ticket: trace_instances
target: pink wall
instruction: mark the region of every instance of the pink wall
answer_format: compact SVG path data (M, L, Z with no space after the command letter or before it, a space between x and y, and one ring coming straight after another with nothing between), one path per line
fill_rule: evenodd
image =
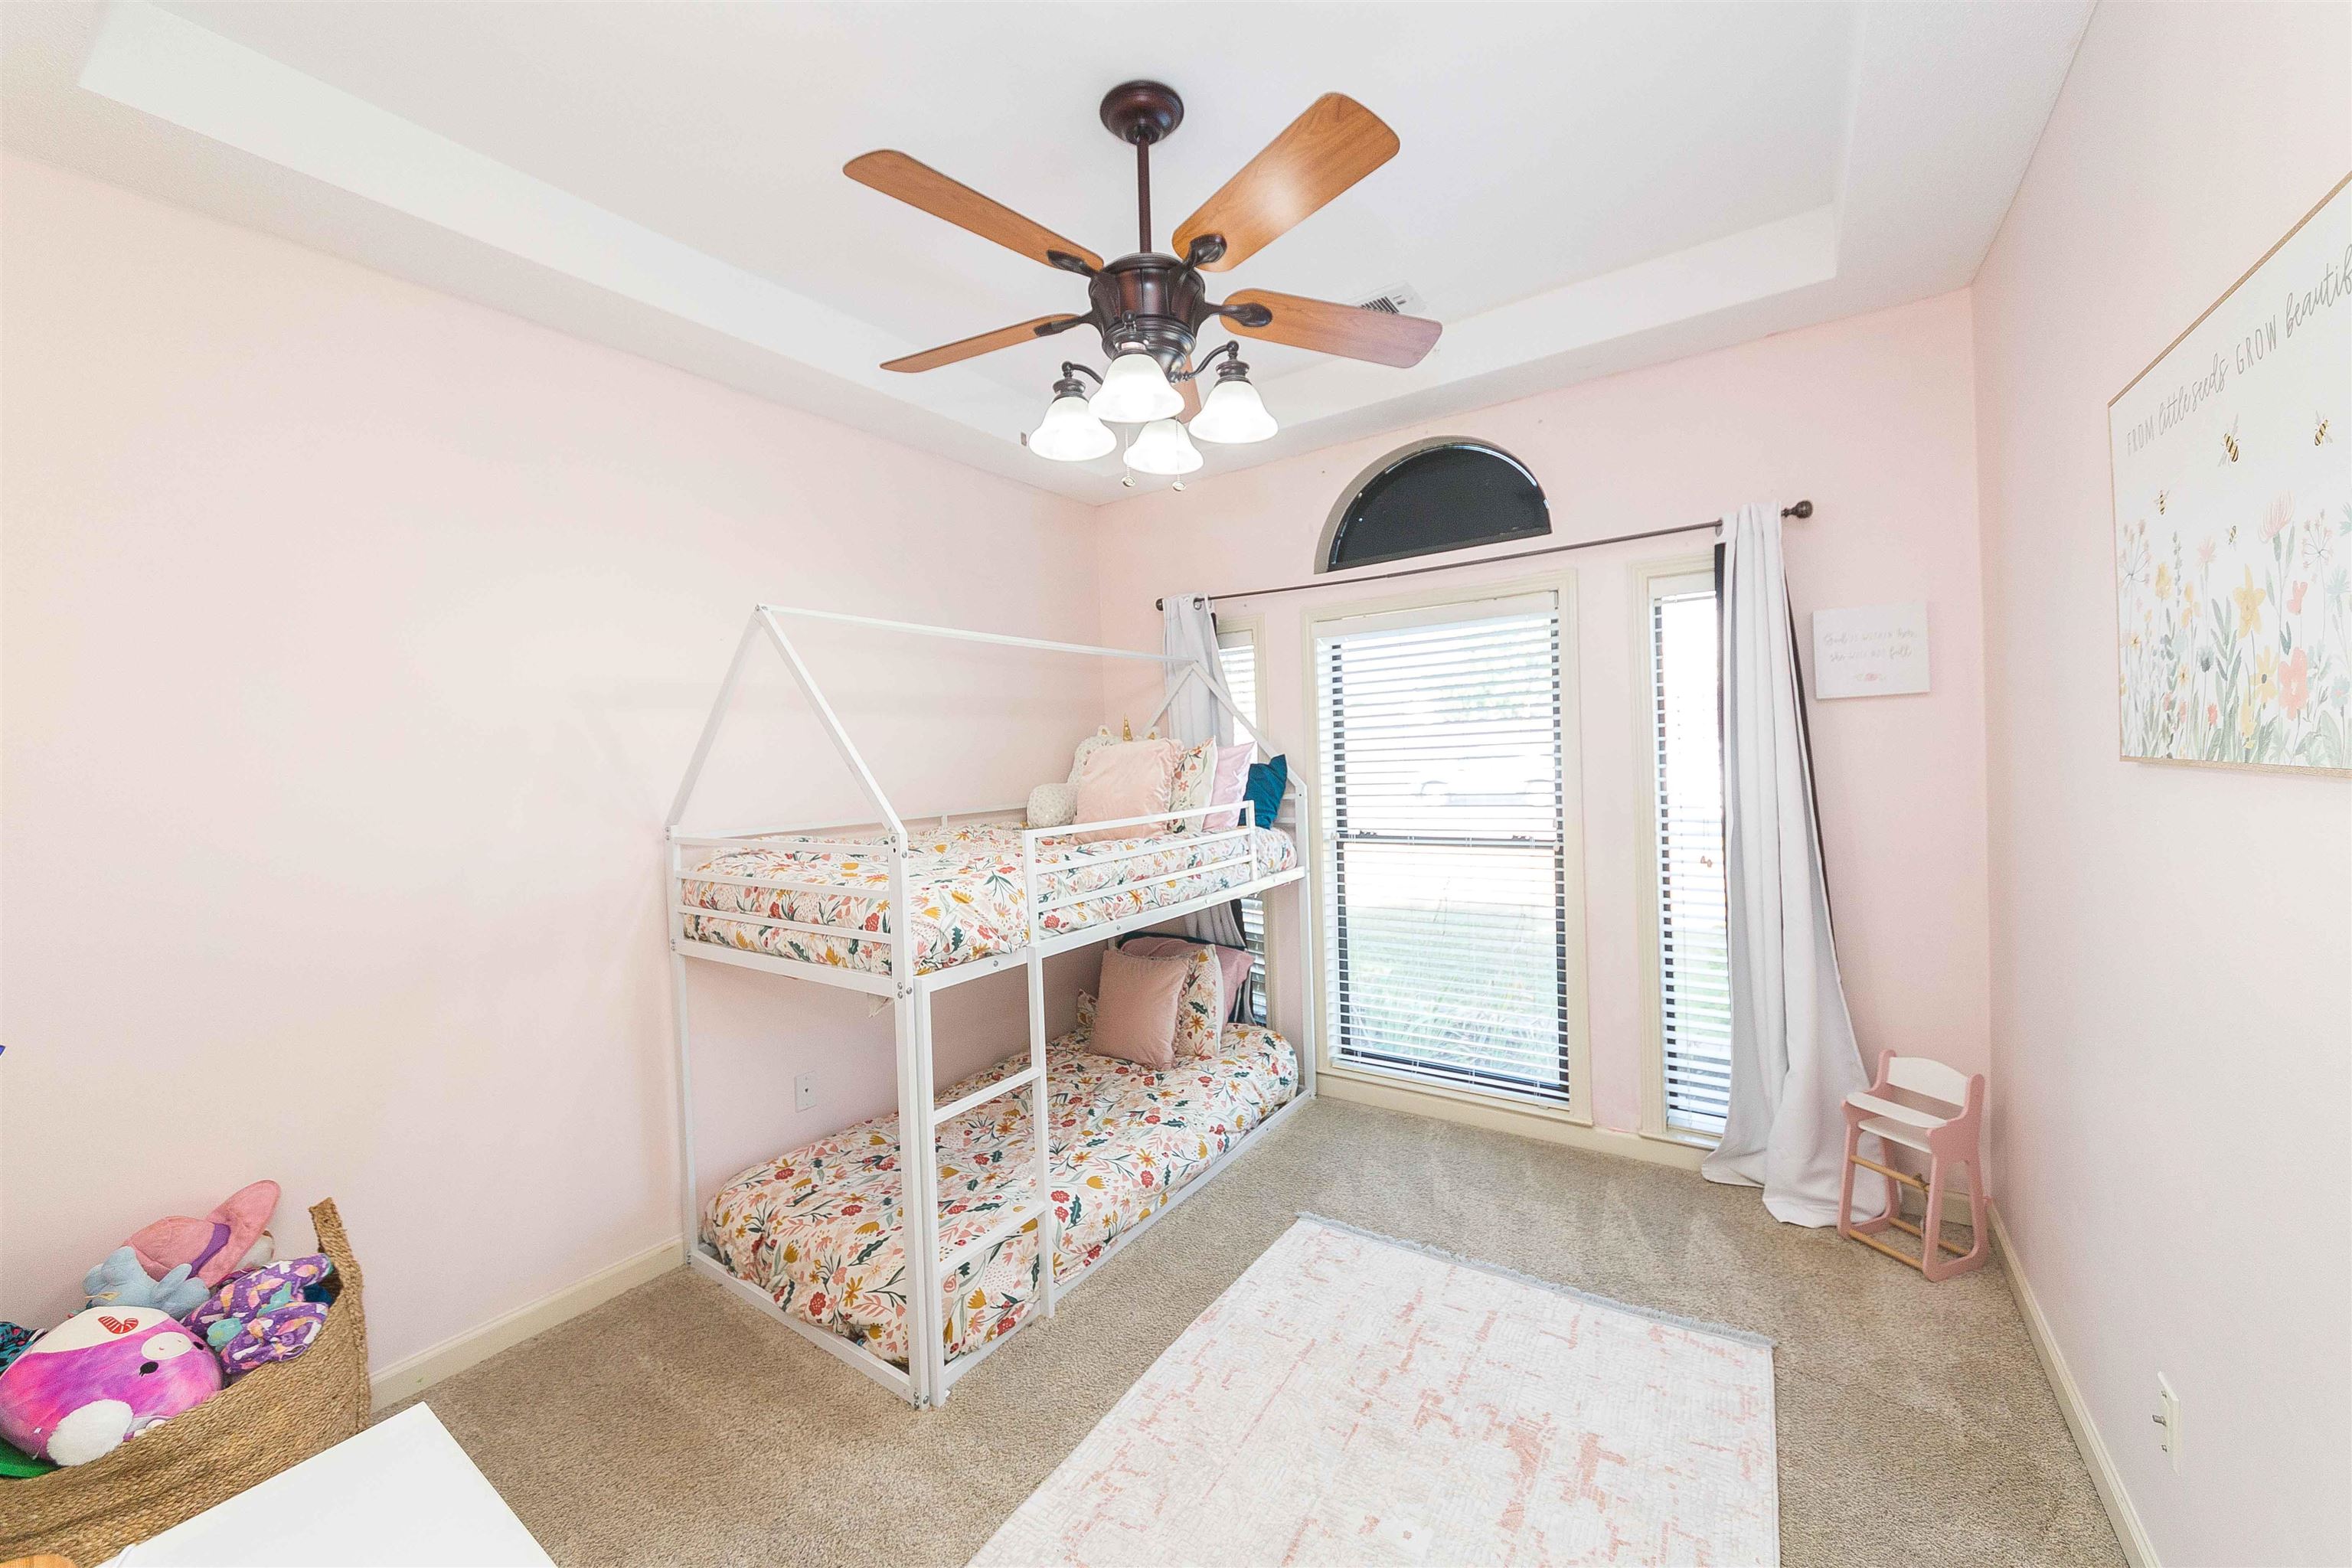
M674 1237L679 1228L667 978L655 869L662 816L750 604L761 596L1093 640L1093 520L1083 507L268 238L12 156L5 163L5 1163L0 1168L0 1316L45 1324L78 1302L79 1275L134 1227L163 1212L195 1212L260 1174L287 1187L282 1229L306 1240L303 1205L337 1196L369 1275L379 1368ZM1020 800L1034 779L1061 774L1082 709L1049 697L1009 714L969 701L982 678L926 647L825 644L823 659L891 723L869 727L883 777L913 809ZM731 973L696 984L712 1034L705 1083L744 1115L712 1135L721 1154L773 1152L803 1129L755 1119L800 1069L820 1073L819 1132L886 1103L891 1022L845 996L802 1007ZM744 747L709 809L790 809L772 783L834 780L837 766L805 728L779 748Z
M1987 586L1995 1065L2006 1115L1996 1124L2003 1215L2021 1262L2158 1556L2166 1563L2342 1563L2352 1557L2352 1187L2345 1178L2345 1109L2352 1095L2352 781L2118 762L2105 404L2352 167L2352 7L2334 5L2102 6L1975 292ZM2182 1398L2186 1436L2178 1473L2154 1440L2158 1372Z
M1987 1067L1985 880L1979 605L1969 300L1952 295L1577 386L1113 505L1102 513L1103 631L1128 644L1155 634L1154 596L1306 581L1329 506L1347 481L1386 450L1429 434L1471 435L1494 441L1528 463L1547 489L1557 538L1596 537L1711 518L1746 500L1813 499L1818 515L1789 528L1790 576L1801 634L1811 608L1924 599L1929 603L1933 691L1919 696L1830 701L1812 707L1827 858L1847 986L1866 1052L1883 1046L1935 1055L1969 1070ZM1635 875L1644 846L1635 735L1639 684L1632 566L1707 550L1706 533L1557 556L1579 574L1585 900L1595 1121L1605 1128L1639 1127L1640 1026ZM1274 740L1306 735L1303 612L1435 582L1334 588L1220 606L1265 622L1265 686ZM1524 575L1524 565L1443 574L1448 583ZM1297 983L1292 979L1282 1010L1295 1028Z

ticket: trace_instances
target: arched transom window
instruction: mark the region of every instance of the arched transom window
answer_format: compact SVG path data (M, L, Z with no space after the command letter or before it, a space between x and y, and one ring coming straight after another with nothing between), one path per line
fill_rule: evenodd
M1419 442L1388 455L1362 473L1344 490L1327 524L1315 570L1323 573L1550 533L1548 508L1542 489L1524 463L1491 444L1463 437L1441 437Z

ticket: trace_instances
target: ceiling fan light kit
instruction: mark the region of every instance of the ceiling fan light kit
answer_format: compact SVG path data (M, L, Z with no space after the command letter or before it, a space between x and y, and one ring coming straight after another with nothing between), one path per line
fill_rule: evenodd
M1201 440L1227 445L1247 444L1268 439L1280 428L1265 408L1257 389L1247 380L1247 366L1234 354L1217 368L1217 381L1202 403L1201 412L1190 421L1191 434ZM1229 342L1221 353L1234 347Z
M1130 444L1126 454L1127 466L1135 471L1161 476L1181 476L1202 468L1204 458L1188 437L1184 425L1171 417L1156 420L1145 425Z
M1136 150L1139 250L1109 261L902 153L886 150L864 154L844 166L848 176L1042 263L1088 279L1088 309L1084 314L1045 316L886 363L883 368L908 374L926 371L1083 325L1096 329L1109 365L1104 374L1066 362L1045 416L1026 441L1033 453L1055 460L1084 461L1107 454L1118 440L1104 423L1143 425L1127 451L1129 468L1152 474L1189 474L1203 462L1178 418L1191 410L1192 435L1223 445L1262 441L1278 430L1231 341L1195 363L1193 353L1202 329L1217 321L1237 334L1399 367L1419 363L1441 333L1435 321L1255 289L1212 303L1202 272L1226 270L1255 254L1395 155L1400 144L1391 129L1352 98L1327 92L1174 230L1175 257L1152 250L1150 150L1183 122L1182 100L1162 83L1132 80L1111 89L1099 107L1103 126ZM1218 353L1227 356L1205 401L1187 395ZM1081 370L1100 384L1089 400L1075 376Z
M1131 349L1112 359L1090 404L1097 417L1109 423L1134 424L1173 418L1184 410L1184 401L1152 354Z
M1063 392L1061 386L1071 382L1056 385L1056 395L1037 428L1027 437L1027 446L1038 456L1059 461L1087 461L1107 455L1118 444L1116 433L1096 416L1084 395L1076 390Z

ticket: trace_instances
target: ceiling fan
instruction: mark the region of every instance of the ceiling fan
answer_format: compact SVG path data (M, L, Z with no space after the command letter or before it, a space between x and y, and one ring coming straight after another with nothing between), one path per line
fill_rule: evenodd
M927 371L1084 325L1097 329L1108 363L1105 372L1066 361L1046 415L1026 443L1042 457L1076 462L1104 456L1118 442L1107 424L1139 424L1126 460L1137 471L1172 475L1193 471L1203 460L1186 435L1218 443L1264 440L1276 432L1233 341L1194 362L1197 335L1213 320L1244 336L1399 367L1417 364L1441 334L1437 321L1253 289L1212 303L1202 273L1226 270L1256 253L1396 154L1395 132L1362 105L1339 92L1322 95L1173 232L1173 256L1152 250L1150 149L1181 125L1184 107L1176 91L1158 82L1131 81L1113 89L1101 102L1104 127L1137 150L1138 252L1108 261L898 151L868 152L844 165L849 177L1040 262L1088 279L1087 312L1045 316L887 362L881 368L906 373ZM1215 384L1203 400L1193 384L1222 355ZM1089 397L1080 375L1097 384Z

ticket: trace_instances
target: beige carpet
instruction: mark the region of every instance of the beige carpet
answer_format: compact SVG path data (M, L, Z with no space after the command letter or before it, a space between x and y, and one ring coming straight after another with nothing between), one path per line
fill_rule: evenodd
M1193 1319L1306 1209L1628 1301L1759 1332L1773 1338L1784 1563L2101 1567L2123 1561L1997 1267L1938 1285L1833 1235L1774 1223L1751 1192L1713 1186L1686 1173L1324 1100L1307 1109L1068 1297L1052 1323L1024 1331L958 1387L945 1410L919 1415L824 1352L682 1268L434 1388L424 1397L560 1563L571 1564L962 1564Z

